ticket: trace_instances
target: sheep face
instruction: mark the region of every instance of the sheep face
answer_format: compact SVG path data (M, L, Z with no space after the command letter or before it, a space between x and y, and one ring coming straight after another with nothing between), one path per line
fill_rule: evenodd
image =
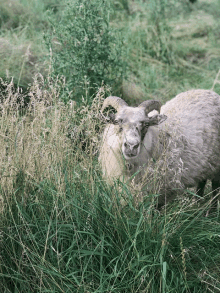
M115 116L112 121L113 123L118 125L118 132L121 136L122 148L121 150L125 159L130 160L137 158L140 153L142 145L143 137L144 139L146 132L147 134L148 127L159 124L165 120L167 116L163 115L157 114L151 117L148 116L143 108L125 107L119 110Z
M115 121L114 121L119 127L119 133L121 133L122 148L122 152L126 160L128 160L132 158L136 158L140 152L141 139L143 130L144 130L144 126L146 119L146 117L143 109L134 108L128 107L125 108L127 109L123 109L118 113L116 114Z

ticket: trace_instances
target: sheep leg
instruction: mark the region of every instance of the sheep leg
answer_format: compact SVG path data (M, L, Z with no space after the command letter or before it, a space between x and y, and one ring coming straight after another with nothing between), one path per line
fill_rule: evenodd
M217 174L212 181L212 195L213 199L215 197L214 201L213 202L213 207L216 208L217 208L218 204L218 196L216 196L217 194L220 190L219 187L220 189L220 174Z
M197 194L198 195L202 197L204 195L204 191L207 180L203 180L199 182L197 188L196 192Z

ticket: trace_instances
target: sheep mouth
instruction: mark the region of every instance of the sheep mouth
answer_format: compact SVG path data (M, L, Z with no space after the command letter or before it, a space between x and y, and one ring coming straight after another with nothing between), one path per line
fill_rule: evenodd
M124 153L125 160L126 159L132 159L137 157L138 155L138 153L135 154L131 153Z
M136 154L126 154L126 156L131 157L136 157L138 155Z

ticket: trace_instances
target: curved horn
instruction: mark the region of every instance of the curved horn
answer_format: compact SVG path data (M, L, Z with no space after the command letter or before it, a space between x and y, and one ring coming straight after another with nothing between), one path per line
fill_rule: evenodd
M105 99L102 107L101 112L103 112L105 108L108 108L106 107L111 106L116 109L117 112L121 107L123 107L128 106L126 102L122 99L118 97L114 96L110 96Z
M145 110L145 113L146 115L150 112L154 110L157 110L160 114L161 104L159 101L155 100L148 100L143 102L137 107L142 108L146 109Z

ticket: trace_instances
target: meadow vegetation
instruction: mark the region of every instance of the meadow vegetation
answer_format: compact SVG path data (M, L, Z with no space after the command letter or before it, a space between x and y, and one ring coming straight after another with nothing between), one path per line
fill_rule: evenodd
M155 98L165 102L180 92L194 88L213 89L220 94L219 78L220 60L219 42L220 26L219 14L220 4L218 0L207 1L199 0L193 4L184 0L178 1L154 0L69 1L0 0L0 101L0 266L0 292L72 292L163 293L167 292L188 293L220 292L220 227L219 212L207 213L211 205L208 187L205 199L198 198L191 189L159 211L154 206L159 194L143 194L138 191L132 192L120 181L110 188L102 179L98 158L99 145L104 124L100 115L101 106L105 96L118 94L134 106L145 99Z

